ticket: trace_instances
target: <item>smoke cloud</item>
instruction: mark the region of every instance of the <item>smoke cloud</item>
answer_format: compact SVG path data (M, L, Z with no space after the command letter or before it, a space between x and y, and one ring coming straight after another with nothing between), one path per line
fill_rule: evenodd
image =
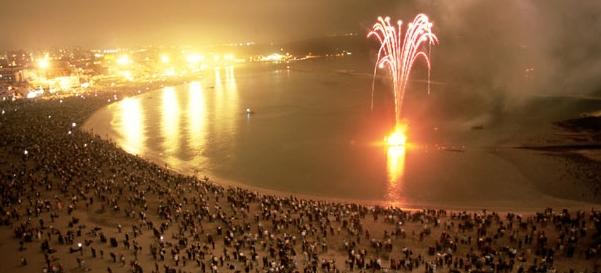
M601 21L601 1L566 1L552 0L548 1L536 0L527 1L517 0L503 1L457 0L455 1L419 1L418 9L429 10L437 28L441 43L434 53L435 63L440 70L435 68L436 77L456 87L453 92L466 93L475 100L498 104L500 108L511 107L523 103L532 96L580 96L598 93L601 86Z
M507 113L529 115L531 103L537 99L553 97L601 97L601 19L601 2L592 0L575 1L559 0L511 0L503 1L481 0L457 0L451 1L419 0L398 7L401 12L387 12L391 17L409 20L418 12L427 13L434 22L434 30L440 40L440 45L432 50L432 80L445 83L432 86L435 102L433 107L421 106L417 103L409 103L414 112L426 112L417 115L430 115L434 112L463 126L492 125L507 117ZM561 111L562 105L556 104L542 114L550 116ZM410 91L409 96L421 96ZM412 101L423 101L421 97Z

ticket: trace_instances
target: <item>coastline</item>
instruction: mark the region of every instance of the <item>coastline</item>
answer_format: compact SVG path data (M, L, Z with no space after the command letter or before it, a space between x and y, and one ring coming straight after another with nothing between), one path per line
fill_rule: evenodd
M205 177L209 177L209 182L221 187L247 190L257 194L269 196L274 196L282 198L292 197L320 202L343 204L357 204L370 207L387 207L410 211L433 210L444 209L448 211L462 212L464 211L469 212L492 211L499 213L520 213L526 215L531 215L537 212L548 208L578 210L601 209L601 205L588 202L584 202L548 196L549 200L553 200L562 205L550 206L535 206L537 207L516 205L511 201L507 201L505 205L476 207L478 206L453 205L438 203L406 203L382 200L354 199L318 195L305 193L289 192L248 185L243 182L224 178L211 174L195 174L189 171L170 167L158 157L138 157L177 174L195 177L201 181Z
M79 97L38 101L20 101L11 105L16 110L1 118L9 142L0 149L9 164L2 166L6 179L11 172L16 177L3 183L2 225L0 229L0 250L7 262L0 264L0 272L38 272L49 265L62 271L125 272L140 268L158 273L159 268L196 272L205 264L226 271L231 268L244 269L249 263L237 262L229 256L256 251L257 261L247 260L258 272L271 270L276 265L293 272L312 267L313 263L302 256L301 248L313 259L348 272L363 272L367 270L391 270L402 258L411 263L411 269L420 272L442 262L441 258L450 252L436 245L449 244L448 235L473 240L459 239L460 244L451 243L456 262L470 255L483 259L489 252L478 243L476 230L459 228L464 225L491 222L477 229L489 228L487 239L506 227L507 217L515 217L529 229L534 228L547 232L548 236L557 236L558 232L546 221L556 223L565 211L528 212L523 215L478 209L464 213L442 208L409 210L350 202L346 203L306 199L300 195L286 193L280 196L200 181L125 152L113 143L78 129L72 132L72 122L82 124L89 115L106 105L112 93L84 99ZM591 233L579 240L577 257L571 259L558 254L554 265L561 273L573 268L583 269L596 268L597 264L582 254L592 240ZM524 248L502 235L492 247L508 245L515 248L519 260L514 270L534 264L541 267L532 242ZM355 270L349 269L346 260L350 244L359 251ZM571 215L582 222L596 213L591 207ZM269 249L288 249L285 262L274 258ZM238 251L230 240L249 244ZM160 249L164 258L149 255L153 248ZM471 263L460 266L466 270L482 267ZM30 130L31 138L20 137L23 130ZM107 243L107 239L115 239L115 247ZM262 258L268 261L263 267L259 264ZM518 222L510 230L518 232ZM409 249L412 253L403 254L402 249ZM204 256L195 256L204 248ZM46 242L52 251L43 249ZM588 221L587 228L595 228Z
M197 173L192 166L177 168L170 166L160 155L153 152L146 151L145 155L141 156L136 154L130 154L150 163L180 175L193 176L200 180L206 177L210 178L210 182L218 186L229 188L234 188L247 190L257 194L281 197L288 197L293 196L299 198L323 202L349 204L359 204L367 206L395 207L401 209L414 211L424 209L445 209L453 211L470 211L474 212L484 210L502 212L516 212L528 214L548 208L591 209L597 209L601 208L600 204L584 201L560 198L550 195L545 194L545 200L553 202L554 206L538 206L534 205L520 204L510 201L500 201L493 205L479 206L430 202L404 202L379 199L353 199L298 192L292 192L272 189L255 186L239 181L224 178L209 172L205 173ZM94 124L90 124L90 117L101 111L106 111L107 104L97 109L89 116L85 118L86 121L80 130L91 134L111 143L116 144L116 132L108 127L109 131L97 132L93 130ZM511 157L498 155L503 152L492 149L497 156L501 157L511 164L519 168L518 163L514 160L508 159ZM121 147L117 147L125 152ZM527 176L527 173L522 172Z

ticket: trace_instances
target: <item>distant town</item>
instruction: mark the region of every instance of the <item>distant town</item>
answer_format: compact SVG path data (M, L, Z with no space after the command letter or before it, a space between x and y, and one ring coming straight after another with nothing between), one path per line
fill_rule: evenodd
M242 42L194 48L156 47L95 49L72 48L30 51L24 50L16 50L0 51L0 98L5 99L34 98L43 96L80 93L92 88L113 87L134 82L146 82L191 77L200 74L204 70L227 66L252 63L272 63L281 64L321 57L338 57L352 55L348 49L332 47L308 49L300 49L294 45L282 46L273 44L261 45L251 42ZM347 37L354 35L343 35Z

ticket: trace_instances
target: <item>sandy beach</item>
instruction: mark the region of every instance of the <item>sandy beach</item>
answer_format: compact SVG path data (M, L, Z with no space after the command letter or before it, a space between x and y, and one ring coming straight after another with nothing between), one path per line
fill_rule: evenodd
M601 212L591 205L564 210L557 208L526 213L516 206L514 212L448 209L443 207L424 209L417 208L405 209L346 200L342 202L224 185L190 175L179 174L127 153L111 143L78 128L95 111L113 97L113 92L99 92L94 96L2 103L6 113L0 117L1 142L2 210L0 233L1 272L307 272L517 272L599 272L601 264ZM118 93L135 95L140 88L131 88Z

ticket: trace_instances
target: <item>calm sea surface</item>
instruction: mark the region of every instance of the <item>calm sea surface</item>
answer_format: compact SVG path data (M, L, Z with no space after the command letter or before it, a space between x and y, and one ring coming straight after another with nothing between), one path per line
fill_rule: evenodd
M380 143L393 122L386 96L376 96L376 110L370 111L371 78L342 64L317 62L288 68L284 66L250 68L229 66L210 70L197 80L178 86L167 87L111 104L100 110L89 119L85 127L112 139L126 151L186 173L195 173L259 188L324 197L360 200L373 200L410 206L503 207L544 207L557 204L562 206L580 203L546 195L533 180L559 178L561 162L548 156L499 146L497 141L486 141L501 134L493 130L453 129L446 125L444 114L418 116L410 123L417 124L410 137L412 144L406 147L389 148Z

